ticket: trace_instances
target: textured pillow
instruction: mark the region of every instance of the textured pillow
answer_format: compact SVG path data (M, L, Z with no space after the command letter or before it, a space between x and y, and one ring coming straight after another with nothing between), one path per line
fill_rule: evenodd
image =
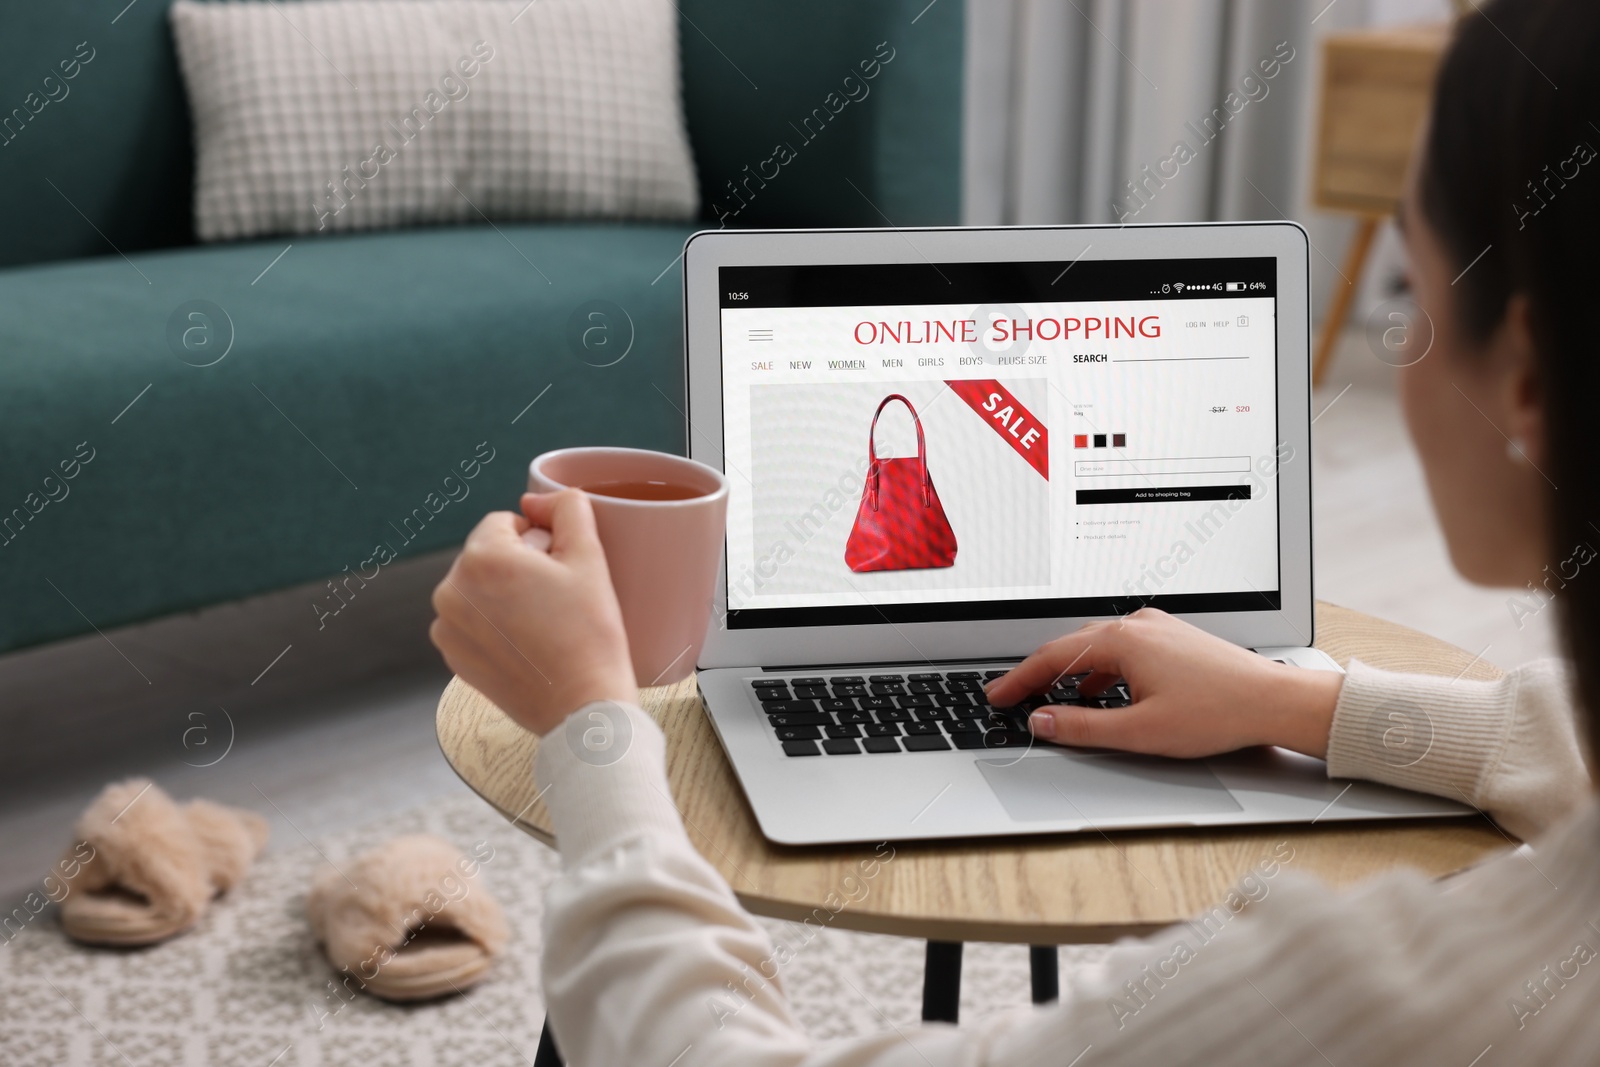
M681 107L676 12L671 0L327 0L206 3L176 0L170 16L193 119L197 159L195 225L201 240L479 220L555 217L685 218L695 214L697 192Z

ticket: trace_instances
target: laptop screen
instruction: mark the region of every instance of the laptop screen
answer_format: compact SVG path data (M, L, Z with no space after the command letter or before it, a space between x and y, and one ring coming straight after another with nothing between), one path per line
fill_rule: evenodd
M729 629L1115 615L1149 604L1175 612L1266 611L1280 608L1277 391L1276 260L1266 258L723 267L720 272L724 455L730 485L726 578Z

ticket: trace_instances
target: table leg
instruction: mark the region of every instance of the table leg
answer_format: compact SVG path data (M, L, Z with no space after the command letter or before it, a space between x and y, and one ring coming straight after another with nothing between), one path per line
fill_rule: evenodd
M1314 358L1312 373L1312 386L1319 385L1325 376L1336 348L1381 221L1375 217L1364 217L1360 221L1347 253L1345 265L1340 280L1335 283L1333 302L1327 313Z
M1029 946L1030 962L1032 1002L1040 1005L1054 1002L1059 999L1059 975L1058 952L1056 946Z
M929 940L926 949L922 1015L924 1021L958 1022L963 944L959 942L942 942Z
M543 1026L538 1046L533 1063L533 1067L563 1067L563 1062L557 1049L547 1018Z

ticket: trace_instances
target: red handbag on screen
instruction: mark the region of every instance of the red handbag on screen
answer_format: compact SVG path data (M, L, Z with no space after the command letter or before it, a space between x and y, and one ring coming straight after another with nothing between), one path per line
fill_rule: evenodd
M925 441L919 416L907 398L896 393L883 399L874 415L869 436L870 463L862 500L845 549L845 561L852 572L940 568L952 566L957 552L957 541L927 471ZM884 408L896 400L906 405L916 423L918 450L916 458L877 458L874 440L876 423Z

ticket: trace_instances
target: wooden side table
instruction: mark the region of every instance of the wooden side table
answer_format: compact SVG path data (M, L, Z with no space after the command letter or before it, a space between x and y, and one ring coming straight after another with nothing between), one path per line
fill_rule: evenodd
M1318 342L1313 365L1313 386L1322 382L1343 328L1381 221L1393 215L1400 201L1417 134L1430 106L1434 76L1450 36L1448 23L1331 34L1324 41L1320 111L1313 184L1313 201L1318 208L1356 215L1359 220Z
M832 916L831 926L928 940L923 1018L956 1021L961 943L971 940L1030 944L1036 1003L1056 999L1056 945L1105 942L1170 926L1223 899L1236 882L1285 840L1294 848L1294 867L1341 887L1403 865L1437 877L1454 873L1507 846L1506 837L1486 820L1449 820L1137 831L896 844L892 861L882 863L866 897ZM869 845L800 848L775 845L764 838L703 711L692 680L643 693L642 704L665 732L667 772L674 798L695 844L753 914L796 921L809 917L875 849ZM443 754L466 783L519 828L553 848L554 837L530 769L539 740L515 723L458 678L443 691L435 723ZM1499 670L1440 640L1350 610L1318 603L1316 645L1343 664L1354 658L1385 669L1476 678L1495 678Z

